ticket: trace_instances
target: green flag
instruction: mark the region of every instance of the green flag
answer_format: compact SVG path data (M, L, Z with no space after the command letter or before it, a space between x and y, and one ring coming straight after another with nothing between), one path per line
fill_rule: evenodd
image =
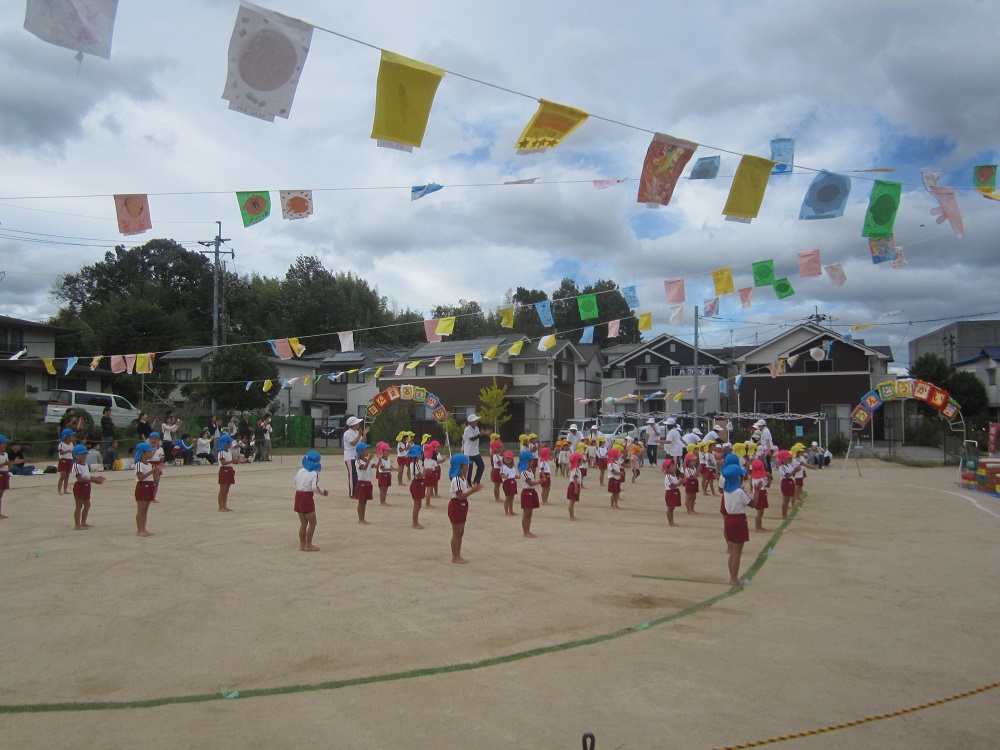
M873 186L862 233L862 237L886 237L893 234L893 225L900 201L902 183L876 180Z
M577 297L578 306L581 320L597 319L599 315L596 294L584 294Z
M248 227L261 221L269 216L271 207L269 192L265 191L249 191L245 192L236 192L244 226Z
M793 288L788 278L787 277L775 281L773 285L777 298L782 299L791 296L795 293Z
M754 282L754 287L771 286L775 283L775 276L774 259L770 260L754 262L752 266Z

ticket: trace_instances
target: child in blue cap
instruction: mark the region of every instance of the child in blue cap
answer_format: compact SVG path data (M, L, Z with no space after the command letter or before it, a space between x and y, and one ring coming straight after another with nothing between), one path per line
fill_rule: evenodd
M729 557L728 564L731 585L742 585L739 575L740 560L744 543L749 541L749 531L746 513L746 507L756 507L754 502L741 487L742 479L747 472L741 467L739 456L731 452L726 456L722 470L724 497L724 534L727 544Z
M137 505L136 523L137 527L137 536L146 537L154 535L146 530L149 506L154 500L156 491L155 478L159 476L162 471L162 464L154 465L151 461L154 447L148 442L143 441L136 445L134 457L134 467L136 478L135 498Z
M531 467L535 456L531 450L525 449L519 454L518 471L523 484L520 496L520 503L522 511L522 527L524 538L534 538L538 536L530 532L533 509L539 508L539 498L534 486L540 483L536 479Z
M243 456L234 456L230 449L234 441L233 437L224 433L218 440L219 487L218 500L219 512L229 512L233 509L228 509L228 495L231 487L235 482L235 471L234 464L247 461Z
M317 521L315 510L314 493L318 493L324 496L328 495L328 491L320 487L318 482L321 469L321 455L316 451L310 451L302 458L302 467L298 471L294 479L295 489L294 509L300 520L299 538L300 550L310 552L319 550L312 542Z
M453 530L451 542L452 564L467 564L469 561L461 557L461 550L468 510L468 497L482 489L482 484L476 483L470 487L466 475L468 468L472 463L468 456L461 454L456 454L451 457L449 473L450 483L450 499L448 509L448 515Z
M373 499L374 494L373 490L372 473L371 465L372 461L369 451L369 445L362 441L358 441L355 446L357 455L355 462L357 481L355 485L354 498L358 500L357 511L360 525L368 525L365 516L367 501Z
M419 512L426 494L426 490L423 461L421 460L422 450L419 445L410 445L405 456L409 461L408 465L411 478L409 489L414 505L412 518L414 530L425 528L418 523Z
M87 523L89 511L91 507L91 487L92 483L103 484L106 478L102 476L91 477L90 469L86 462L88 453L87 446L80 444L76 444L72 451L74 462L72 466L72 472L75 478L73 489L75 504L74 514L75 530L86 530L93 527Z
M69 486L69 477L74 465L74 455L75 433L72 429L66 428L60 432L60 441L57 447L57 459L58 457L57 469L59 476L57 484L57 495L70 493Z

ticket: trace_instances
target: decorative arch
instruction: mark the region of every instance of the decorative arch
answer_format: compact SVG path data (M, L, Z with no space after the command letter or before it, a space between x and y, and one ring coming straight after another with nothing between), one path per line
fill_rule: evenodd
M434 421L438 424L442 424L448 419L448 411L436 395L428 392L426 388L407 384L401 385L392 385L376 395L369 403L366 409L367 413L374 423L382 411L397 401L408 401L423 404L430 410Z
M861 397L861 401L850 414L853 420L860 430L869 424L874 414L885 402L910 398L923 402L937 409L941 417L951 422L960 416L960 406L947 391L927 382L919 380L904 379L884 382Z

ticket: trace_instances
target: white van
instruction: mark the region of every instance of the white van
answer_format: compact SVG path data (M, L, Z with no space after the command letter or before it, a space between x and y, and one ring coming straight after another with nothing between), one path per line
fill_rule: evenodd
M95 424L99 425L105 408L109 406L112 410L112 416L117 427L127 427L138 418L139 412L129 401L120 396L98 392L63 390L51 391L45 407L45 423L59 424L67 409L81 410L90 414Z

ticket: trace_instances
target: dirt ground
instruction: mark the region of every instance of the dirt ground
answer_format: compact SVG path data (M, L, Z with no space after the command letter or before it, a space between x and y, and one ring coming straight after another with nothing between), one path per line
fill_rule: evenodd
M471 565L450 565L447 497L422 513L423 531L411 530L409 493L393 486L388 508L369 503L369 527L358 526L354 501L347 500L342 460L331 456L322 477L332 493L318 504L317 553L299 553L292 478L299 465L293 458L239 468L229 514L217 513L215 471L209 467L170 468L150 513L151 538L135 537L132 474L116 473L95 489L90 531L72 530L72 499L55 495L55 476L16 477L4 498L0 537L3 646L0 652L0 748L336 747L363 748L578 748L583 732L594 732L598 748L714 748L802 732L910 708L1000 682L998 551L1000 500L958 489L954 470L910 468L869 460L808 474L808 501L782 532L775 496L764 520L771 533L752 534L742 561L751 583L739 591L726 585L726 550L717 498L698 498L699 516L678 515L679 528L667 527L661 473L648 470L624 489L620 511L609 508L608 494L589 476L575 524L568 520L564 480L556 478L551 504L535 512L536 539L523 539L519 520L505 518L490 489L472 498L463 552ZM1000 744L999 687L913 713L786 742L801 748L993 748Z

